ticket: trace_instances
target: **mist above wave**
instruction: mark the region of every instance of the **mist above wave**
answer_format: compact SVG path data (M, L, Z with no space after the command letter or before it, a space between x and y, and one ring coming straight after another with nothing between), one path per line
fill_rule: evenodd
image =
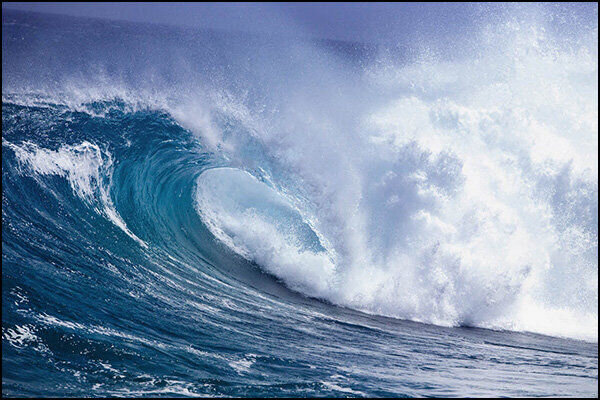
M329 301L374 313L446 325L468 325L525 330L597 340L597 32L594 28L576 40L557 37L543 21L510 19L480 28L468 51L458 45L459 55L444 58L428 45L419 49L413 60L398 62L386 52L375 62L348 81L342 66L337 76L328 68L312 70L310 78L293 78L285 93L276 93L277 112L262 111L233 96L221 95L216 104L216 119L234 120L235 129L220 129L216 142L234 164L251 170L259 163L282 190L290 191L304 212L312 216L316 230L328 240L336 254L335 277L325 296ZM248 151L249 143L260 143L259 162L256 153ZM316 81L324 86L316 91ZM189 123L189 114L181 120Z

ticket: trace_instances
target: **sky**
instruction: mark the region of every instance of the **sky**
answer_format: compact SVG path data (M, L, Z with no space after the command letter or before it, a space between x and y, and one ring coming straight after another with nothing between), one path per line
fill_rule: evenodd
M142 22L159 23L183 26L280 34L302 34L314 37L331 39L368 41L375 42L392 37L400 31L423 32L431 32L444 27L450 27L454 30L459 30L473 18L475 7L462 4L420 3L35 3L3 2L2 9L11 9Z
M321 39L334 39L376 43L385 42L413 41L425 36L436 39L443 38L449 40L470 34L470 27L479 20L489 21L491 16L500 16L508 11L512 15L516 10L518 14L538 13L543 9L553 9L552 14L575 17L556 24L558 31L568 29L571 24L583 22L597 26L598 10L596 3L547 3L543 4L527 3L339 3L141 3L123 2L119 3L99 2L95 3L83 2L60 3L44 2L2 2L2 8L29 11L140 22L157 23L189 27L289 35L298 35Z

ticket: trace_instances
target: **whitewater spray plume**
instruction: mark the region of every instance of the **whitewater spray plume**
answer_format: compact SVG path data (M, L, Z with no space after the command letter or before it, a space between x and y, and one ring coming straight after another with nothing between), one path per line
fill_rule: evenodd
M325 64L313 65L323 49L303 49L302 55L311 61L305 74L293 74L276 99L277 111L262 111L235 96L220 96L213 113L235 127L223 130L220 142L234 165L271 181L276 189L288 195L317 233L327 240L326 251L310 253L324 266L333 260L335 265L314 269L300 259L310 250L289 250L294 243L276 224L255 220L255 206L239 203L248 220L230 209L220 209L218 217L210 203L237 179L237 172L220 178L221 185L209 186L201 176L198 182L198 209L213 233L240 254L250 258L294 288L303 280L306 294L371 313L447 325L470 325L531 331L597 340L598 172L597 29L584 29L566 41L556 36L547 14L523 14L481 24L476 36L465 43L452 46L452 57L423 43L409 56L398 62L393 53L382 51L375 61L359 71L350 72L335 63L335 75ZM283 261L268 254L282 254ZM295 267L283 267L290 259Z

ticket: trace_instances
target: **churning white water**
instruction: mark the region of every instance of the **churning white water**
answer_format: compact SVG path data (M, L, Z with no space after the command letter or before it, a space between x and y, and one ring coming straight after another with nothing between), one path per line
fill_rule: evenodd
M266 112L222 92L213 98L214 115L236 121L244 133L222 130L208 117L193 122L188 112L182 122L199 133L209 132L211 141L233 165L272 181L272 188L237 170L204 173L198 181L197 206L208 227L229 246L303 293L371 313L447 325L471 325L503 329L526 330L555 335L597 340L598 279L598 136L597 27L560 40L547 19L507 19L491 24L482 24L477 35L442 52L424 42L402 62L386 52L358 72L334 75L326 62L315 63L309 75L292 76L284 94L276 91L277 112ZM286 222L247 202L242 189L250 189L261 198L288 202L322 239L324 249L316 251L298 243L298 234L290 235ZM301 49L308 56L324 57L317 49Z

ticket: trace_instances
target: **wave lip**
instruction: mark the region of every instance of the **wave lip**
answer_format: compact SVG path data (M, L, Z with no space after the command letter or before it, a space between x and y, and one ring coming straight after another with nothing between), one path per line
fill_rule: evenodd
M16 145L9 142L3 143L14 151L17 159L21 165L28 169L36 175L55 175L65 178L74 192L84 201L95 206L97 211L105 215L110 221L143 247L148 247L146 243L133 233L128 227L114 206L110 193L112 182L113 161L111 154L103 150L97 145L85 141L79 144L71 146L65 145L55 151L40 147L34 143L28 142Z

